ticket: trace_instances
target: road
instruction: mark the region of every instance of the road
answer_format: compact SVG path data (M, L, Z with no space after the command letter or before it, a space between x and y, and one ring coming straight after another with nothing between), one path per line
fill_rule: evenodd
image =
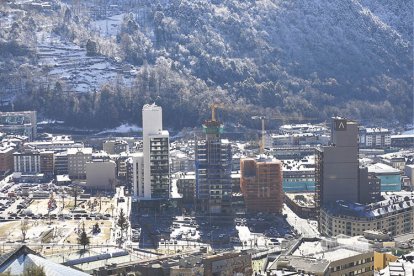
M296 229L298 233L305 237L319 237L320 235L317 228L317 222L314 220L303 219L299 217L285 204L283 208L283 214L286 214L288 223Z

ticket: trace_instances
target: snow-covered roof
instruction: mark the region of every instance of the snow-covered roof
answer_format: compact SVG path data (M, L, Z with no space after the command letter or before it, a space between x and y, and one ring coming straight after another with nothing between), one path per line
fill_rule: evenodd
M83 153L84 154L92 154L93 150L94 149L87 147L89 148L70 148L67 150L67 154L70 155L75 154L79 152Z
M399 174L400 172L399 170L392 167L388 165L381 163L376 163L368 166L368 171L371 172L379 174Z
M33 266L38 267L42 267L44 272L45 272L46 276L63 276L67 275L76 276L85 276L89 274L74 269L51 261L44 258L38 255L33 251L29 248L25 246L22 246L12 251L1 256L0 257L0 272L4 272L9 271L13 275L22 275L26 268Z

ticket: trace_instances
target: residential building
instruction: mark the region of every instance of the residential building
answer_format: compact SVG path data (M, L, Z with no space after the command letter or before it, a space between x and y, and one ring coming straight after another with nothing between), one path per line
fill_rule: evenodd
M14 171L17 172L32 174L38 173L42 173L49 177L53 176L54 172L54 154L52 151L36 150L32 150L24 149L26 150L16 152L13 154L14 162Z
M53 137L48 137L41 141L37 141L29 142L24 144L24 147L30 149L44 150L48 151L61 152L65 151L70 148L82 148L84 147L83 143L79 142L75 142L70 136L51 136Z
M63 151L65 152L59 152L54 154L54 174L57 175L68 175L68 155L67 151Z
M183 204L184 203L194 203L195 196L196 192L195 193L196 187L195 189L196 184L195 173L185 173L185 174L181 176L177 179L177 183L176 183L178 191L178 193L182 195Z
M145 276L161 275L178 276L213 276L217 275L224 276L249 275L253 275L252 260L250 253L244 252L233 252L231 253L197 254L191 254L182 253L179 258L170 258L161 261L151 258L146 261L140 260L108 266L103 266L99 269L94 269L92 274L96 276L121 275L127 275L128 273L137 274Z
M308 156L315 155L315 147L308 145L302 146L304 145L300 146L294 146L284 147L286 146L281 147L273 148L266 151L268 154L280 160L299 159L300 159L304 158Z
M239 193L241 192L240 185L240 180L241 176L239 171L235 172L232 172L231 176L232 184L232 193Z
M4 145L0 144L0 176L8 172L12 172L14 168L13 153L15 152L15 148L9 145L5 144Z
M394 168L388 165L381 163L376 163L368 166L368 171L373 174L381 180L381 192L393 192L400 191L401 189L401 174L400 170Z
M314 144L326 145L329 141L329 136L325 135L321 135L313 133L294 133L292 134L274 134L270 137L272 137L273 145L277 146L296 145L316 145Z
M128 152L129 150L129 145L127 141L123 140L108 140L103 143L103 150L109 154L119 154L123 152Z
M205 140L197 141L195 155L196 165L196 196L199 204L202 211L215 215L228 215L232 213L231 205L232 187L231 173L232 163L232 156L231 145L228 140L219 138L224 125L213 117L212 120L208 120L204 122L203 127L206 136Z
M386 261L386 267L380 270L378 274L378 275L389 276L413 276L414 274L414 252L409 252L411 253L405 254L397 258L392 258L390 254L389 255Z
M338 236L338 237L328 239L326 238L308 240L304 239L300 240L293 252L287 255L282 255L273 262L270 266L270 271L283 271L280 275L288 275L292 271L300 272L303 275L313 275L324 276L329 275L333 276L352 275L363 275L370 276L374 274L374 254L370 244L359 237Z
M411 186L413 186L414 188L414 164L409 164L407 165L406 165L404 170L404 174L409 177Z
M144 196L144 157L142 152L131 153L125 162L126 166L126 172L127 186L130 190L133 197L138 198L138 197L143 198Z
M314 257L317 258L322 257L326 259L330 262L329 267L329 275L333 276L352 275L364 275L368 276L373 275L373 265L374 261L373 252L363 252L350 248L341 248L334 250L320 253Z
M175 150L170 152L171 160L171 173L182 172L187 172L194 171L195 167L194 156L191 156L186 153L179 150Z
M204 275L240 275L253 275L252 262L251 255L242 252L240 253L237 252L233 253L226 253L208 256L201 261L204 267Z
M234 155L233 153L232 160L232 171L239 171L240 169L240 160L246 156L243 156L243 155L239 153L235 153Z
M126 162L127 160L130 156L130 154L126 152L123 152L116 157L115 160L117 167L117 175L118 179L122 181L126 181L127 175L127 166Z
M366 204L367 204L378 201L380 199L381 195L381 179L377 177L374 173L369 172L368 168L366 167L360 167L359 170L359 184L360 182L359 191L359 203Z
M241 174L240 185L242 193L243 194L247 212L259 212L282 213L283 204L282 171L282 165L281 161L263 156L256 159L251 158L241 159Z
M409 148L409 147L412 148L414 144L414 134L400 134L398 135L391 135L391 145L392 147Z
M23 111L19 112L0 112L0 131L10 135L20 135L28 137L30 141L31 140L35 139L37 134L37 124L36 111Z
M331 204L325 208L320 208L319 221L319 228L322 235L331 236L335 236L341 234L352 236L363 235L365 230L381 230L391 234L391 236L396 236L413 232L414 222L414 197L410 195L399 195L393 194L386 196L385 200L378 202L365 205L349 202L341 201Z
M40 151L40 172L46 174L44 175L53 176L54 172L54 152L52 151Z
M85 166L86 174L86 187L92 190L96 190L115 191L116 183L116 163L111 160L102 160L96 159L90 162L86 162Z
M408 152L400 151L398 152L385 154L381 156L381 163L387 164L388 165L396 169L403 171L406 163L406 155L409 155L413 153Z
M154 104L150 105L146 104L142 109L143 125L143 143L144 165L144 189L142 194L138 193L139 197L146 199L168 199L170 196L171 183L170 174L169 149L169 131L163 130L162 121L162 108Z
M359 130L359 146L362 148L389 148L391 145L391 132L389 129L378 127L374 128L370 128L360 127Z
M295 193L300 192L315 192L315 160L314 156L307 156L299 160L295 159L283 160L283 192L291 192Z
M86 163L92 160L92 148L72 148L67 150L68 170L69 177L72 179L86 179Z
M20 151L22 152L17 152L13 153L14 161L14 172L28 173L31 174L40 173L41 171L40 152L38 151Z
M279 132L283 134L292 134L309 133L322 134L328 131L326 127L322 125L304 124L289 124L287 125L283 125L279 128Z

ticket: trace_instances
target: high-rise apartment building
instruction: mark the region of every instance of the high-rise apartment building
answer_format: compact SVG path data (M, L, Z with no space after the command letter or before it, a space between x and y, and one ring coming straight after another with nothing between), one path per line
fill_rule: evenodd
M282 213L284 194L283 195L282 174L282 164L279 160L261 156L258 159L248 158L241 160L241 173L240 184L244 199L247 212L261 212Z
M212 120L208 120L203 124L203 128L206 135L206 139L201 141L197 141L195 158L196 160L196 197L200 206L204 212L215 215L227 215L232 213L231 205L232 189L231 169L232 165L232 160L231 145L228 140L219 138L223 128L223 124L215 119L213 115Z
M162 123L162 108L154 104L151 105L147 104L142 108L143 126L143 138L144 172L144 184L143 191L138 193L138 196L145 199L168 199L170 196L170 176L169 153L169 131L163 130Z

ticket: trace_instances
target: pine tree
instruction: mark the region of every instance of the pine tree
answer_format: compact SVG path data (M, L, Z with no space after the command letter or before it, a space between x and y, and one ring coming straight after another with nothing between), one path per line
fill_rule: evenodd
M128 228L129 226L129 224L125 216L125 214L123 210L123 208L121 208L118 220L117 225L120 227L121 231L122 232Z
M129 224L125 216L123 209L121 208L118 220L117 222L117 226L119 227L121 231L121 235L119 239L118 238L118 243L121 245L123 242L123 236L124 232L129 226Z
M85 250L87 245L91 244L90 243L90 240L85 230L84 222L83 224L82 231L80 233L78 239L78 243L81 245L83 245L83 250Z

